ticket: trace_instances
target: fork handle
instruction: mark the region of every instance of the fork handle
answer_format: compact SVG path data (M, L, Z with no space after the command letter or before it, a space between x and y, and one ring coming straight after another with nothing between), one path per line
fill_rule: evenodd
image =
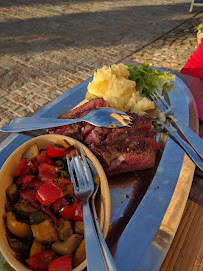
M203 139L200 137L188 127L182 122L179 120L177 120L173 117L171 117L173 121L172 125L174 123L181 132L185 138L186 138L189 143L194 149L199 156L203 159Z
M88 271L96 271L94 270L103 271L108 270L104 258L100 245L98 238L93 221L89 205L89 200L87 203L83 203L83 213L85 240L86 253L87 263L87 267Z
M185 151L194 163L202 170L203 170L203 163L199 156L197 154L191 146L184 140L180 137L178 133L173 131L171 128L161 121L158 121L158 123L159 123L169 132L169 136L173 138L171 139L175 139L179 144Z
M118 271L117 267L116 267L115 263L104 238L99 224L98 219L96 212L95 205L94 203L95 199L96 198L92 197L92 207L94 218L96 228L98 236L102 249L106 262L109 271Z
M45 118L27 117L23 117L21 118L16 118L11 121L9 125L0 128L0 129L5 132L19 132L35 130L39 129L43 129L53 127L61 126L71 124L82 121L83 120L82 118L74 119L63 119Z

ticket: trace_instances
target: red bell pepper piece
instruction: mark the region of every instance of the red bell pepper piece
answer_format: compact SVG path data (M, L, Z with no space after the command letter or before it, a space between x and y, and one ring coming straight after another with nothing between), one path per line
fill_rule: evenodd
M32 256L26 260L26 261L29 266L31 270L38 271L48 271L48 269L49 263L53 260L56 255L56 252L52 250L44 250L44 251L37 253Z
M48 155L47 151L41 151L40 155L37 156L37 159L38 163L47 163L51 165L53 165L53 161Z
M34 177L35 179L35 175L28 175L24 176L24 177L17 180L16 183L18 185L22 184L22 189L25 189L29 184L32 180Z
M71 146L67 148L61 148L53 146L47 145L46 146L48 154L49 157L54 158L61 158L66 156L66 154L70 154L72 151L75 157L75 152L74 154L75 149L74 145ZM70 156L69 158L71 158Z
M42 181L49 182L53 182L58 176L58 168L56 166L50 165L47 163L41 163L39 166L39 172L38 176Z
M72 255L64 255L66 256L62 256L56 259L51 262L50 263L48 267L48 270L51 271L71 271L72 269Z
M32 171L33 174L37 174L38 172L38 170L39 164L37 160L35 161L33 161L31 165Z
M40 187L37 191L36 195L36 199L39 200L39 201L42 205L47 206L54 202L60 198L63 197L63 194L60 188L58 188L55 184L51 183L44 183L44 184L40 186Z
M33 164L27 159L25 158L24 157L18 165L15 172L15 176L18 177L16 176L22 177L31 173L32 171L31 165Z
M42 181L37 177L36 177L34 178L33 178L29 184L28 188L32 189L31 188L39 189L39 187L43 184L45 183Z
M41 205L40 204L38 200L37 202L36 195L37 190L33 188L34 189L22 190L19 191L20 193L21 198L28 201L31 205L38 209L39 209Z
M54 158L61 158L66 156L66 148L61 148L49 145L46 145L47 152L49 157Z
M73 204L68 205L64 206L60 211L59 209L59 214L63 219L68 220L79 221L83 221L82 204L83 203L76 198L74 198L74 200Z
M52 219L55 224L59 223L58 222L57 218L56 217L49 209L46 209L42 204L42 211L49 215Z
M52 204L52 210L56 213L62 208L67 205L68 205L68 202L63 198L61 198L59 199Z

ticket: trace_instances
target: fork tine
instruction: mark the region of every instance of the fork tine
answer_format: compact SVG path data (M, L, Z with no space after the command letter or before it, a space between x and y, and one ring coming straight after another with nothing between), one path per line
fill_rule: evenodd
M150 96L153 101L154 101L157 106L166 117L170 115L171 114L173 114L173 110L172 108L167 102L164 97L162 97L157 91L155 92L151 95Z
M83 184L85 188L89 187L89 182L87 177L87 173L85 169L83 163L84 163L83 159L84 160L83 158L82 162L78 154L78 152L76 149L76 154L77 160L76 162L78 171L80 172L80 176L84 177L82 178L83 180ZM80 148L80 152L82 153L82 151Z
M77 151L76 149L76 154L75 158L71 152L72 160L73 164L76 175L79 188L80 191L85 185L86 187L85 183L85 180L83 172L84 172L82 168L81 162Z
M83 160L84 164L85 173L87 174L87 178L85 179L88 179L91 186L94 186L94 183L90 169L84 154L82 149L80 148L81 155Z
M154 92L151 96L150 94L150 96L160 110L163 111L165 110L165 107L162 101L162 99L159 99Z
M157 96L158 96L164 105L167 109L171 108L171 107L167 102L165 99L166 98L162 98L164 97L159 94L161 93L158 93L157 91L155 92Z
M72 170L70 161L68 155L66 155L68 168L70 176L71 181L72 181L74 189L74 191L78 191L79 189L76 183L76 181Z

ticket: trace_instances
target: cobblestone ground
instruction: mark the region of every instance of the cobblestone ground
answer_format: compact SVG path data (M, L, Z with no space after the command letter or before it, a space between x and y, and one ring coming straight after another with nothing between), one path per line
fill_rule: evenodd
M142 62L146 60L150 65L174 71L179 71L197 46L196 37L193 27L200 23L200 19L203 15L201 7L194 7L193 12L189 14L190 0L163 0L149 1L121 0L117 1L109 0L103 1L79 0L75 1L65 0L58 1L50 0L6 0L0 0L0 126L6 125L12 118L20 116L29 116L66 91L90 77L97 68L115 63L130 61Z

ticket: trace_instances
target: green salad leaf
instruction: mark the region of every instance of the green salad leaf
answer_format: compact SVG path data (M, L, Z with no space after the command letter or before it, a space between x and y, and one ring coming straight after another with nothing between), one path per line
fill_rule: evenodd
M139 91L142 96L146 96L149 97L153 92L157 91L161 94L170 91L170 89L175 87L175 85L171 84L171 81L175 81L175 77L177 77L173 74L170 74L170 72L162 72L158 70L152 69L150 65L145 61L139 66L139 67L135 65L136 66L132 66L132 64L125 65L128 70L130 74L129 79L135 81L136 83L136 90Z

